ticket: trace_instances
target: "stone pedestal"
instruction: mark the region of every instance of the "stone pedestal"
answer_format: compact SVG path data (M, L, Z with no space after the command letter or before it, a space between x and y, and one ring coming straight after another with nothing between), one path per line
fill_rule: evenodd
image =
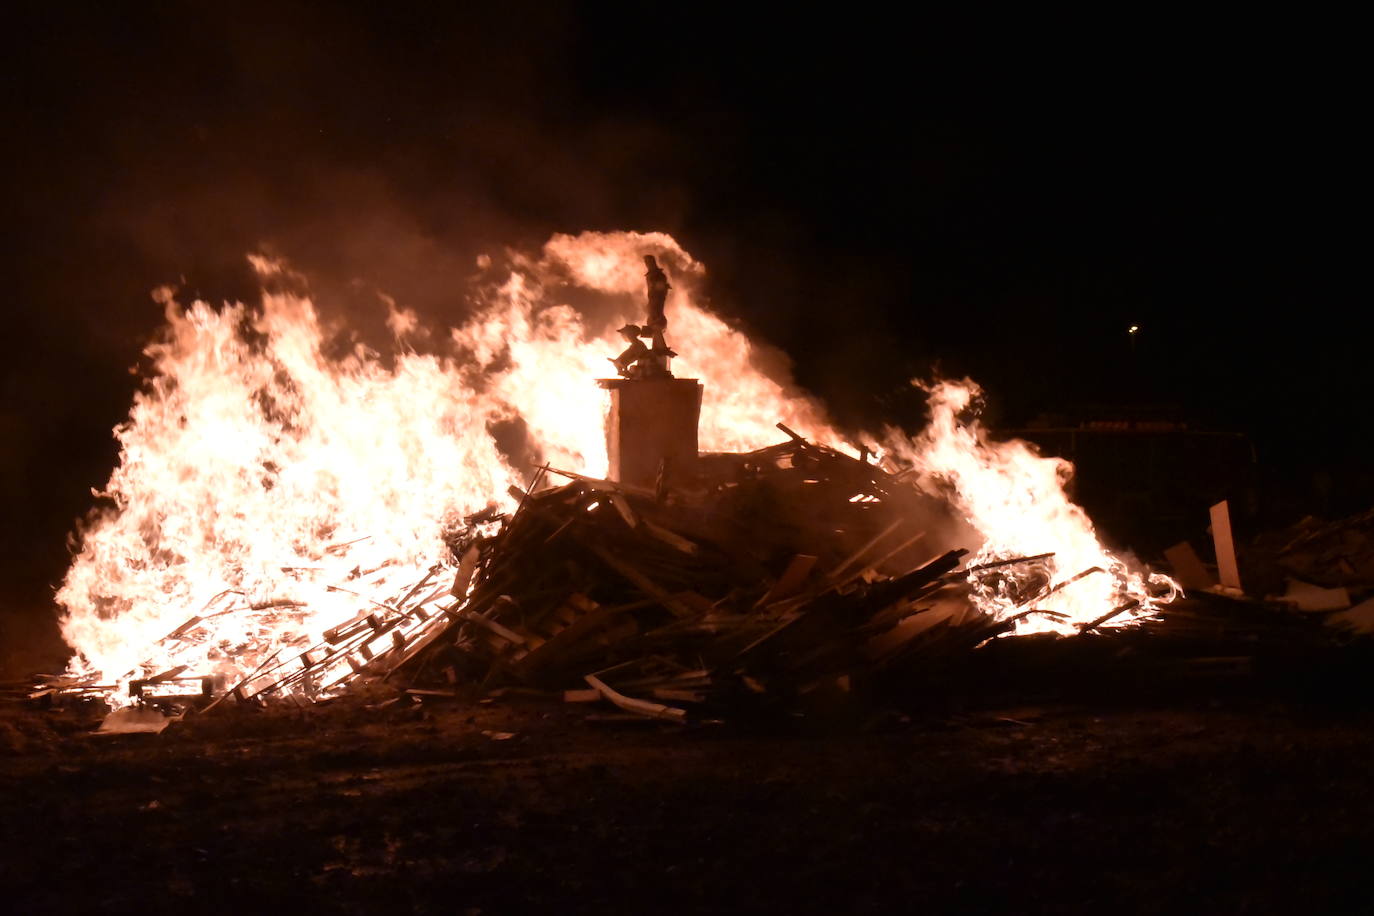
M692 472L698 453L698 425L702 395L702 385L694 379L658 378L654 379L601 379L598 383L612 393L607 435L611 480L652 488L665 461L669 477Z

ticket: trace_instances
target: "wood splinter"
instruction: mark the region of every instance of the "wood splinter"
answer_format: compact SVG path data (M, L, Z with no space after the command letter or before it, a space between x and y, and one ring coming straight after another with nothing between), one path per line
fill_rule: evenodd
M591 687L616 706L629 712L653 718L677 722L684 722L688 713L682 709L626 696L614 690L594 675L586 675L584 679Z

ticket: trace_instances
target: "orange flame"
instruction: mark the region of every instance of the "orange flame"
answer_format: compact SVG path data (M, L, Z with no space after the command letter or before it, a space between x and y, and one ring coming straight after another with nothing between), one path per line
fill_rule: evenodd
M976 417L968 417L982 389L968 379L961 382L943 381L924 387L929 396L930 424L914 441L890 435L889 444L896 458L926 475L927 483L939 486L985 540L969 566L1053 552L1053 556L1037 563L999 567L997 573L970 575L976 605L999 620L1031 610L1049 612L1031 614L1018 621L1016 633L1049 631L1070 634L1117 608L1126 608L1112 620L1117 625L1150 614L1175 597L1177 585L1163 575L1138 573L1102 546L1085 511L1070 501L1064 489L1074 470L1068 461L1040 456L1034 446L1019 440L993 441Z
M749 450L777 442L779 420L826 444L850 450L816 403L755 369L750 342L694 300L704 269L667 234L619 232L553 236L537 256L513 254L510 273L486 289L479 312L444 338L422 327L415 313L386 298L388 325L398 340L439 340L450 352L425 355L403 345L387 360L359 343L340 356L308 297L266 292L259 308L194 302L184 309L163 289L168 327L145 351L154 369L125 422L115 429L121 460L100 495L109 505L89 521L60 592L63 636L77 651L71 671L115 685L177 667L235 682L277 653L299 651L360 610L388 607L430 568L447 562L446 529L491 504L511 509L507 488L530 477L498 448L492 427L519 418L533 452L556 466L596 476L606 474L605 395L595 384L623 344L612 329L641 316L642 255L655 254L673 281L667 308L670 339L683 353L673 370L705 384L700 439L704 451ZM1016 444L993 445L979 429L953 420L976 388L946 384L932 389L933 426L915 441L889 435L889 461L906 462L953 488L953 498L986 539L979 557L1000 557L1019 550L1057 550L1055 568L1066 573L1083 563L1110 564L1111 576L1066 588L1046 606L1081 622L1122 592L1140 593L1145 584L1102 550L1085 515L1063 495L1061 469ZM613 305L613 320L591 329L584 314L559 300L569 290L591 291ZM255 256L252 263L266 281L284 277L284 266ZM994 595L981 598L993 613L1010 613L1010 598Z
M60 592L63 637L78 651L72 670L116 684L185 664L192 672L239 679L275 652L309 646L328 627L374 605L386 605L447 554L442 535L452 523L493 503L509 509L507 489L529 475L511 466L490 432L492 425L519 417L540 457L558 466L601 477L606 473L605 395L595 384L622 343L610 328L638 316L631 300L599 337L588 330L580 313L554 298L564 286L608 294L638 293L643 253L656 253L670 269L676 286L667 308L676 339L689 340L692 357L680 361L678 374L700 377L706 386L701 441L705 450L751 449L776 441L779 418L834 439L817 406L750 368L750 343L691 300L702 267L664 234L591 233L552 238L538 259L517 257L510 275L487 292L482 310L449 334L453 353L427 356L402 347L389 363L360 344L341 357L329 354L329 338L312 303L301 295L266 293L259 308L176 304L169 289L157 293L166 306L167 329L146 351L154 372L116 433L122 457L101 495L110 506L89 522ZM386 300L389 327L402 340L420 331L415 313ZM265 280L283 277L284 266L255 256L251 261ZM198 627L166 639L192 616L204 618Z

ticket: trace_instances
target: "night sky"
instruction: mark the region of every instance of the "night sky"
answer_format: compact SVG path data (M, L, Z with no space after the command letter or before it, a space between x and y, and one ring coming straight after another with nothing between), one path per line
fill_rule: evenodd
M506 2L462 11L405 11L402 5L182 4L40 7L11 20L6 58L7 352L3 368L4 563L12 604L41 601L65 570L64 537L116 460L109 430L124 417L137 380L127 372L162 317L147 291L167 281L214 300L254 296L244 253L277 251L310 276L323 302L376 322L376 300L357 290L381 288L438 324L463 317L462 284L478 252L586 229L667 230L708 267L712 306L792 356L798 381L825 399L844 424L921 421L907 378L970 373L988 389L996 419L1013 427L1041 413L1116 415L1144 408L1252 436L1264 464L1293 475L1366 465L1360 446L1370 401L1363 285L1346 282L1356 258L1357 141L1367 108L1337 24L1175 21L900 22L877 12L753 15L665 5L588 10Z

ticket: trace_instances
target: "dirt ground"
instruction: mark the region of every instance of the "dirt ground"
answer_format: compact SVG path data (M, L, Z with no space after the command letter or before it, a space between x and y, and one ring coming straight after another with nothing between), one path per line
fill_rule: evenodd
M0 720L0 782L3 786L0 892L13 913L308 912L510 913L719 912L821 913L986 911L1023 913L1350 912L1369 909L1366 866L1374 847L1374 712L1273 699L1193 699L968 710L907 718L891 715L816 728L806 720L688 727L586 719L590 708L530 700L438 701L375 710L359 700L298 712L225 710L177 723L160 735L93 736L91 712L40 710L9 701Z

